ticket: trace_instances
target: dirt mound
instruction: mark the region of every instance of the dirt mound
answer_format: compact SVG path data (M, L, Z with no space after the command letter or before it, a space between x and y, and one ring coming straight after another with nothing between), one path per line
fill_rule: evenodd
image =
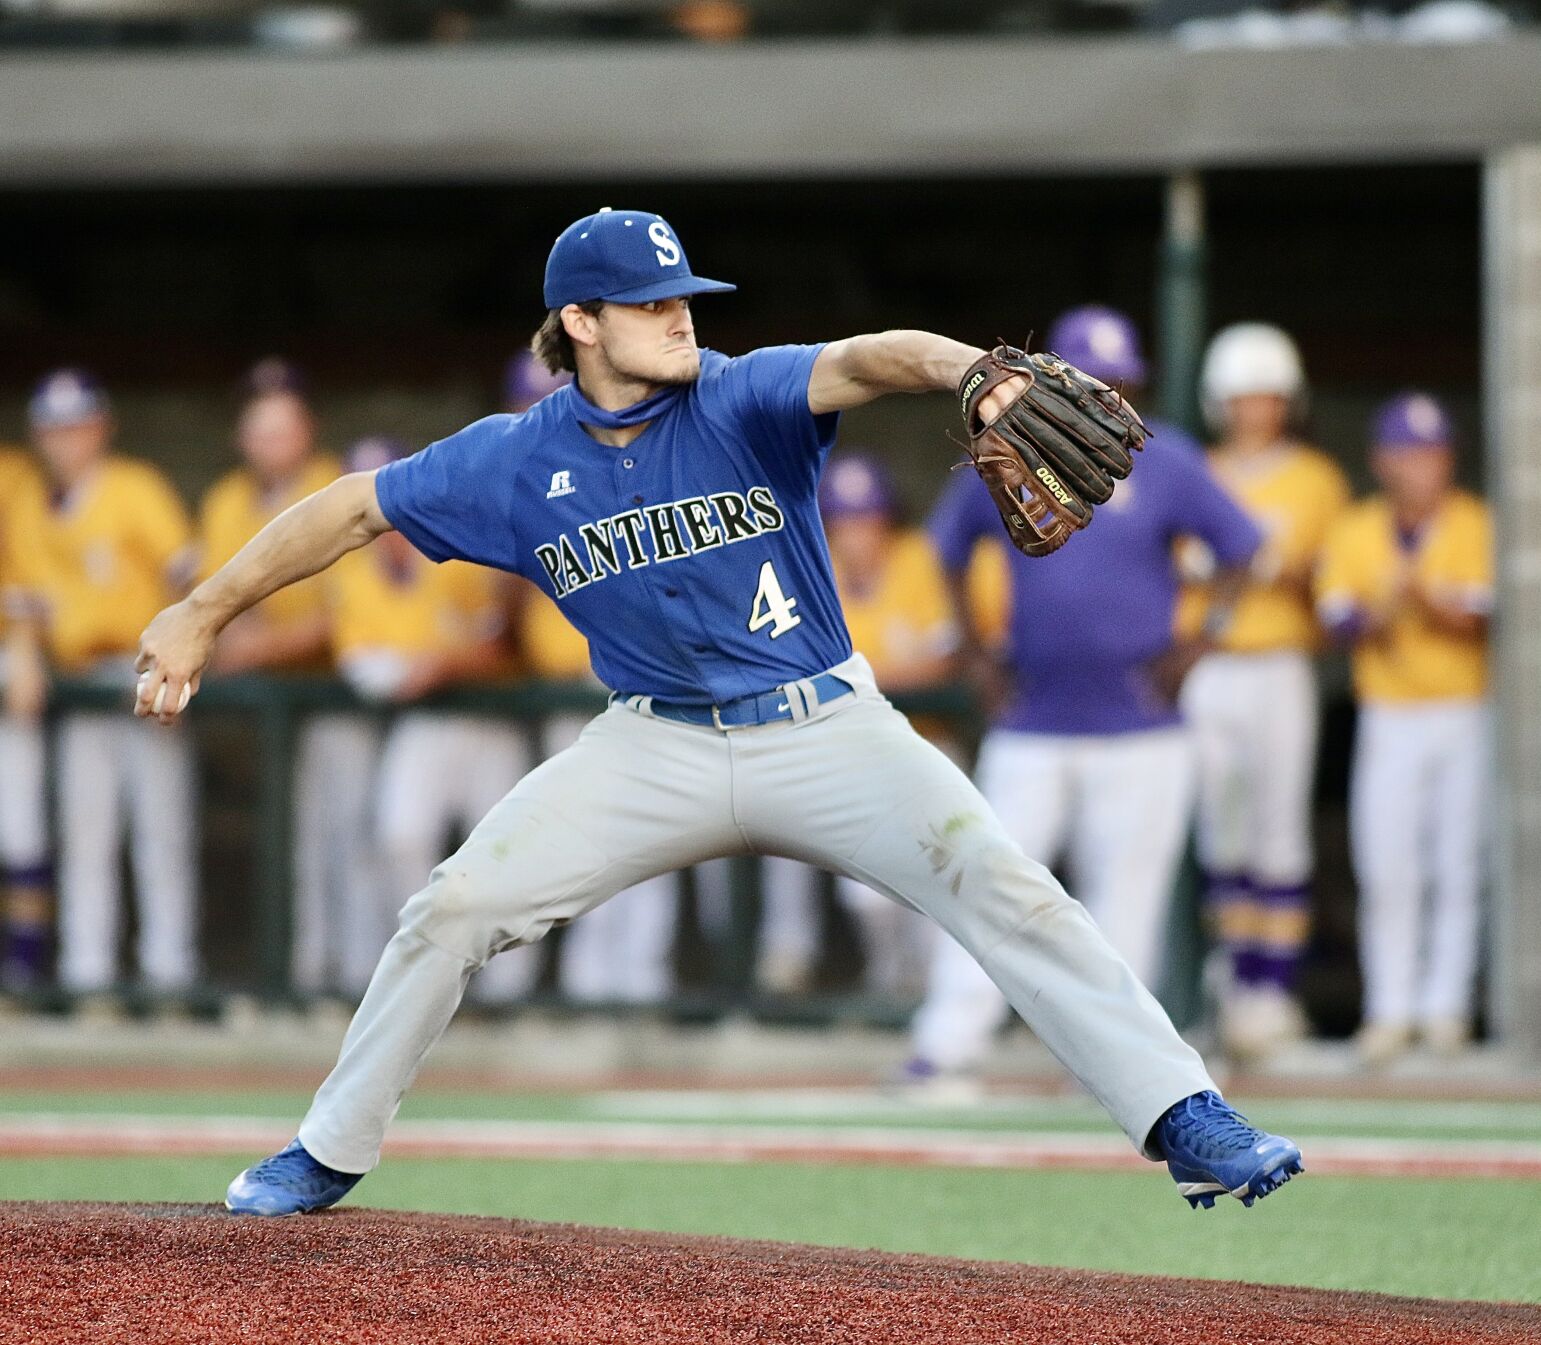
M1482 1345L1541 1340L1541 1309L1056 1270L786 1245L352 1209L286 1221L237 1218L210 1206L0 1205L0 1341L157 1345L167 1342L477 1342L725 1345L729 1342L1045 1343L1354 1342L1358 1345Z

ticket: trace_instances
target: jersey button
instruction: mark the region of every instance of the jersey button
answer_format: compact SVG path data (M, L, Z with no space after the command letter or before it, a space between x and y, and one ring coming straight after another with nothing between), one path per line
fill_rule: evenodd
M634 495L633 500L634 503L639 505L644 502L643 496L639 495Z
M673 598L678 596L679 591L675 588L666 588L664 591L666 596Z
M629 469L634 466L634 461L630 458L625 458L623 461L623 467Z

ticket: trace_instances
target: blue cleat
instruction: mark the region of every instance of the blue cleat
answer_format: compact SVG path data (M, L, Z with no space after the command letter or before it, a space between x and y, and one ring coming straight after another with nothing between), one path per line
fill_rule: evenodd
M1189 1097L1170 1108L1156 1125L1156 1136L1178 1190L1193 1208L1212 1208L1218 1195L1231 1194L1248 1207L1304 1170L1300 1149L1292 1141L1254 1128L1215 1092L1208 1090Z
M363 1174L345 1173L328 1167L315 1160L297 1138L284 1149L240 1173L229 1186L224 1203L232 1213L268 1216L281 1216L317 1211L335 1204L357 1184Z

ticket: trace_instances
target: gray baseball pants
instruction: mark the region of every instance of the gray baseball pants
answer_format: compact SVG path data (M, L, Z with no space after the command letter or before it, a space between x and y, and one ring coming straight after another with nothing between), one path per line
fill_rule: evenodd
M574 744L527 775L408 902L345 1038L338 1063L318 1093L298 1135L315 1159L342 1172L368 1172L377 1162L385 1132L420 1065L455 1013L469 976L497 951L533 941L637 882L714 857L746 853L783 855L847 875L932 917L977 959L1050 1052L1098 1099L1141 1152L1160 1157L1146 1142L1155 1123L1171 1104L1214 1085L1203 1064L1086 914L1043 866L1022 853L964 773L917 733L878 691L860 655L830 670L856 690L821 706L805 681L796 720L723 731L664 720L618 701L591 722Z

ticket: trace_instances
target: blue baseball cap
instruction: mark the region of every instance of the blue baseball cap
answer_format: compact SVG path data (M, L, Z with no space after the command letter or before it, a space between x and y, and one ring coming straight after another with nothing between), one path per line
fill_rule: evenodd
M1378 409L1372 424L1372 445L1379 450L1413 447L1450 447L1454 436L1453 426L1446 411L1433 396L1421 392L1409 392L1390 399Z
M547 260L544 283L544 300L548 309L598 300L635 304L704 293L734 291L737 286L694 276L678 239L666 221L654 213L606 208L573 223L558 237Z
M28 419L34 428L45 429L78 424L110 412L110 402L100 383L90 374L78 369L62 369L49 374L36 387L28 405Z
M1056 319L1049 332L1048 348L1064 360L1103 382L1113 385L1123 382L1143 383L1147 372L1136 328L1129 316L1108 307L1088 305L1069 310Z
M820 482L818 500L821 515L826 520L855 516L876 514L891 518L897 513L898 499L891 475L877 459L867 454L855 453L835 459L829 464Z

